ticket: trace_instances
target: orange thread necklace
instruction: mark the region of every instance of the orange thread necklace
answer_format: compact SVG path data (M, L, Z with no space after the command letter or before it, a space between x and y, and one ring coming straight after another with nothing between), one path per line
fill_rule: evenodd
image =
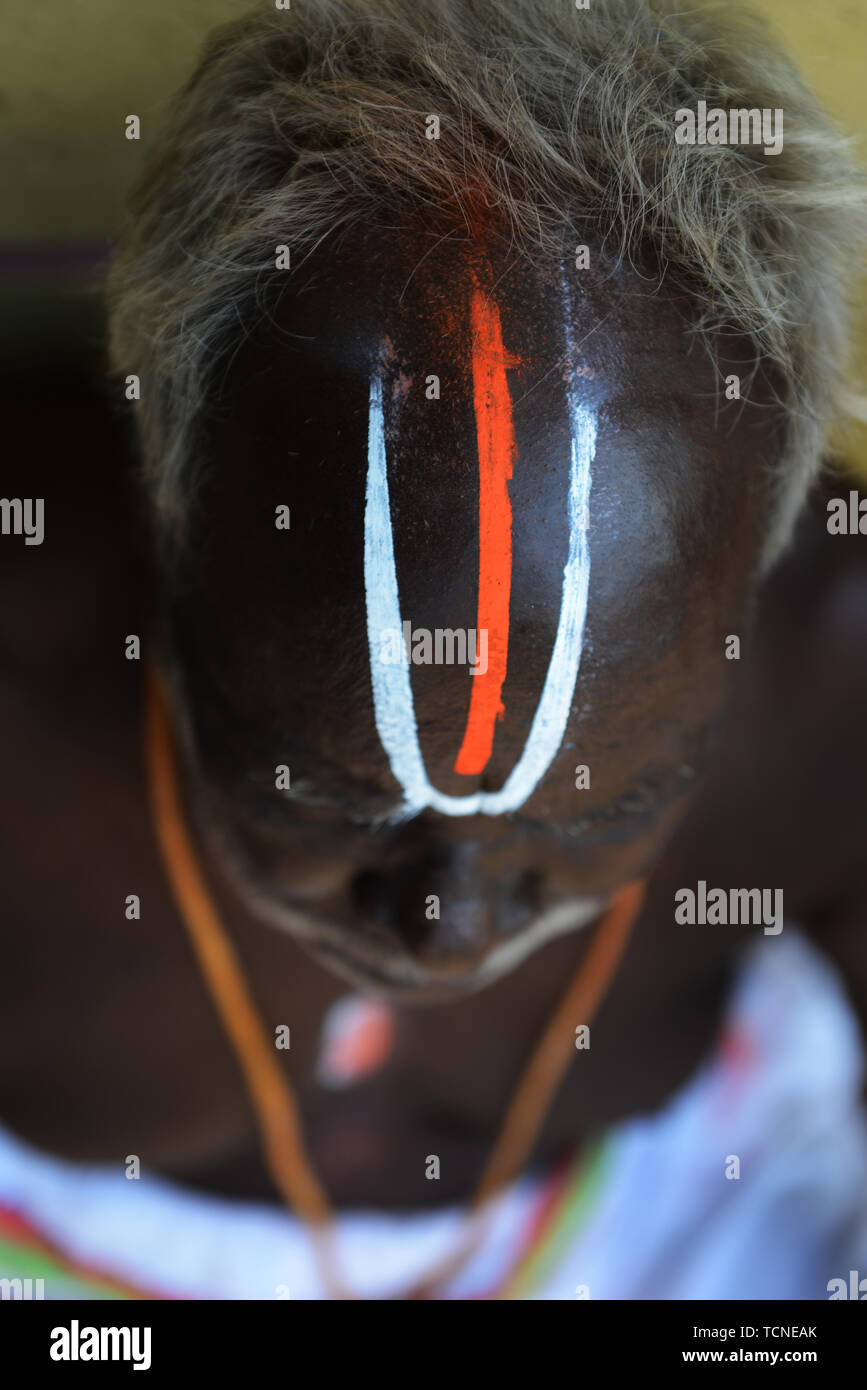
M210 892L184 813L167 695L156 669L147 665L145 695L145 764L154 826L165 870L202 977L240 1067L258 1127L264 1162L277 1192L309 1231L322 1282L331 1299L359 1298L344 1285L336 1260L333 1210L306 1151L299 1109L292 1084L282 1072L236 953ZM589 1023L610 986L644 901L645 883L636 881L621 888L601 917L586 952L519 1077L487 1163L469 1205L465 1230L455 1249L399 1298L429 1299L467 1263L481 1243L493 1212L493 1198L519 1176L536 1143L547 1113L574 1053L574 1022Z

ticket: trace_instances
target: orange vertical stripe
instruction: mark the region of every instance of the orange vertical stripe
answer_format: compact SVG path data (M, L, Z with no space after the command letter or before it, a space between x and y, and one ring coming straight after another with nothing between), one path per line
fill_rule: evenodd
M481 774L491 756L496 719L505 713L501 696L507 665L512 557L512 511L507 485L513 474L516 446L506 368L510 364L503 347L500 314L495 302L476 289L472 296L471 319L474 346L472 367L479 464L479 571L477 632L488 630L488 671L472 678L472 691L464 739L453 768L462 775Z

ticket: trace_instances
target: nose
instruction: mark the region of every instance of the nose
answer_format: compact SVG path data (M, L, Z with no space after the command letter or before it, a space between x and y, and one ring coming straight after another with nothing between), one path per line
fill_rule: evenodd
M353 881L353 900L356 913L396 937L405 950L432 963L436 957L476 959L499 941L517 931L539 912L543 895L543 875L534 869L514 869L491 861L482 845L470 842L436 842L420 847L391 868L366 869Z

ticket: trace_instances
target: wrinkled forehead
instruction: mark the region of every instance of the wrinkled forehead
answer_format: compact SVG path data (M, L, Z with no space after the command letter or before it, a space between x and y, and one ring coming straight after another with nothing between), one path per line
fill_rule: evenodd
M544 264L464 238L378 240L373 234L290 270L278 306L233 354L199 442L206 467L191 510L187 544L192 565L184 642L191 684L222 705L210 733L221 758L293 762L299 785L355 795L374 806L432 807L445 815L494 814L555 803L558 778L571 788L585 733L609 719L602 741L618 742L618 719L652 743L655 695L669 660L679 670L716 638L724 614L740 606L760 537L762 480L770 446L767 418L725 401L719 373L748 373L748 349L730 343L727 363L714 364L688 335L693 306L633 270L605 270L594 247Z

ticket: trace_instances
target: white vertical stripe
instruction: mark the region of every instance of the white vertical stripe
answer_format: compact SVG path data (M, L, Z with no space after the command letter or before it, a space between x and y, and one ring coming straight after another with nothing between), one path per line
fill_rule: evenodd
M385 661L381 634L387 630L402 632L388 485L381 378L374 374L370 384L364 568L369 649L376 726L393 774L403 789L405 802L400 818L410 817L428 807L450 816L497 815L517 809L531 795L558 752L568 722L581 656L589 590L590 559L587 532L591 469L597 438L596 411L580 402L572 383L567 389L571 434L571 454L568 498L569 546L564 571L558 627L543 690L522 755L501 790L457 797L441 794L428 781L420 748L408 664ZM573 346L568 298L564 287L567 341L571 358Z

